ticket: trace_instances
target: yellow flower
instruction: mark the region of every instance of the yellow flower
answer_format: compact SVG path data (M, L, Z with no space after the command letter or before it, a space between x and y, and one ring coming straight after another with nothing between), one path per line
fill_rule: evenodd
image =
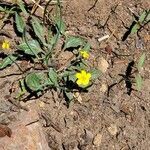
M80 50L80 54L84 59L88 59L89 57L89 53L88 52L84 50Z
M81 72L80 73L76 73L76 75L75 75L77 79L77 82L76 83L80 86L87 86L89 83L91 76L91 74L86 72L85 70L81 70Z
M2 44L2 48L6 50L10 48L10 44L8 40L5 40Z

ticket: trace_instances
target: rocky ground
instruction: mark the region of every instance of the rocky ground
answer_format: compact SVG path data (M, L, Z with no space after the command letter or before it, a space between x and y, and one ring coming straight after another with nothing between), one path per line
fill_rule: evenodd
M0 92L1 96L0 103L0 119L1 127L5 130L0 130L0 134L5 136L0 138L0 150L85 150L149 150L150 144L150 78L150 54L149 49L150 36L149 23L139 32L139 37L135 34L128 36L126 40L123 40L124 35L133 22L133 16L132 11L137 15L141 13L142 11L150 8L150 2L147 0L130 0L97 0L66 0L62 2L63 9L63 18L67 27L67 34L80 36L88 40L91 45L91 52L89 61L93 66L97 66L102 72L100 77L90 89L88 93L81 93L79 98L71 102L69 108L66 107L64 99L59 97L55 91L49 91L38 99L30 100L26 102L21 102L21 106L9 98L10 92L13 83L19 79L22 75L5 76L11 73L17 73L18 69L15 65L13 65L0 72ZM137 61L144 51L146 54L146 61L141 74L142 74L144 80L141 92L132 90L130 97L127 93L127 90L124 81L112 87L108 95L108 87L114 83L119 82L122 77L117 74L124 74L128 65L132 60ZM105 35L109 35L109 38L100 42L97 40ZM114 53L109 54L107 49L110 48ZM65 53L62 57L67 57ZM134 82L132 87L135 88ZM7 127L8 127L12 130L10 131ZM114 55L115 52L118 56Z

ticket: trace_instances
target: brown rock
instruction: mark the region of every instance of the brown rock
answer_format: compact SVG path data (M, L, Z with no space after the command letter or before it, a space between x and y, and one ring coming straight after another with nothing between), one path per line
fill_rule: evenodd
M102 71L102 73L105 73L107 70L109 66L108 62L102 57L98 59L98 69Z
M0 148L6 149L9 150L50 150L50 147L49 149L43 130L42 132L42 127L39 121L38 122L38 118L39 120L37 110L35 105L31 104L29 108L29 111L22 111L20 115L19 116L17 121L10 124L10 128L12 129L12 135L10 138L7 136L0 138Z

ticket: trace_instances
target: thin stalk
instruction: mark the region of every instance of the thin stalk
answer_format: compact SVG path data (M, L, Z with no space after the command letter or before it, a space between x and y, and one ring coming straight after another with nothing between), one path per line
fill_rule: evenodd
M62 21L62 15L60 3L60 0L57 0L57 7L59 10L59 18L60 22L59 23L59 27L57 27L57 31L56 38L54 43L51 47L48 53L45 58L47 66L48 66L48 61L50 57L50 55L52 52L52 51L56 45L60 35L61 34L59 29L61 29L62 23L61 19ZM44 18L46 13L46 8L44 11ZM47 4L49 4L51 1L52 0L49 0ZM48 8L48 5L47 6Z
M23 38L25 42L30 50L36 57L38 60L40 59L38 55L34 52L28 43L26 36L26 29L24 28L23 34Z
M24 72L20 66L9 56L8 56L10 60L14 63L15 63L15 64L22 73L24 73Z

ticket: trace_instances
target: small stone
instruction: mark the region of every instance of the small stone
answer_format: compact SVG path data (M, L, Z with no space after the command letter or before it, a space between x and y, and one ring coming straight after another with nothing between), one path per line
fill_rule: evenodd
M82 98L80 93L79 92L75 92L74 95L75 99L80 103L82 103Z
M102 42L104 40L109 38L109 35L105 35L105 36L98 38L98 42Z
M106 84L102 84L100 90L101 92L105 93L107 90L107 85Z
M43 101L39 101L39 103L38 104L40 108L44 108L45 104Z
M98 59L98 69L99 69L103 72L101 73L105 73L107 70L109 66L108 62L102 57Z
M101 144L102 139L102 135L103 134L99 133L94 137L93 144L97 147L99 147Z
M93 134L92 132L86 129L84 131L85 133L83 137L85 143L89 143L88 144L92 142L93 140L94 135Z
M137 37L136 40L135 44L136 42L136 48L139 49L143 49L143 40L141 38Z
M117 126L115 124L111 124L108 128L109 133L112 135L116 135L117 133Z

